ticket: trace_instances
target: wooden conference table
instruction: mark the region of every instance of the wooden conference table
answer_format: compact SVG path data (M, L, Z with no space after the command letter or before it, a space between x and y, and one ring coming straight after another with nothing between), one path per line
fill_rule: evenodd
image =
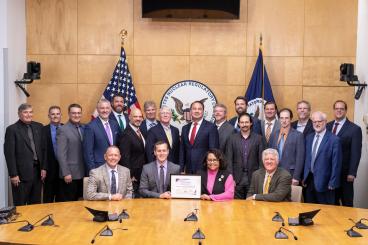
M111 229L120 228L128 228L128 230L115 230L112 237L97 236L94 244L198 244L198 240L192 240L192 235L199 226L206 237L201 244L272 244L284 242L296 242L289 233L289 240L275 240L274 235L281 225L281 223L271 221L275 211L279 211L285 220L285 227L293 231L298 238L298 243L319 244L368 244L368 230L355 230L362 234L362 238L351 238L347 236L345 230L349 229L353 224L348 218L357 221L362 218L368 218L368 209L363 209L299 203L272 203L238 200L226 202L215 202L195 200L132 199L117 202L109 201L83 201L23 206L17 207L17 211L22 214L17 220L26 219L32 223L52 212L55 223L59 227L42 226L36 227L30 232L20 232L16 230L25 224L21 223L0 225L0 243L5 242L27 244L90 244L94 235L107 223ZM123 208L127 209L131 219L120 222L108 222L102 223L92 222L92 216L83 206L120 213ZM318 208L322 209L314 219L315 224L309 227L297 226L288 226L286 217L296 217L299 212L307 212ZM184 222L184 217L198 207L199 222Z

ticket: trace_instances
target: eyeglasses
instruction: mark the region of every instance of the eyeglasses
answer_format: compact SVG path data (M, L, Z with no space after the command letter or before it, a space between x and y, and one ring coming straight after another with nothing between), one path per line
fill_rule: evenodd
M319 124L325 122L325 120L322 120L318 121L313 121L313 124Z
M206 159L208 160L206 161L211 163L212 161L212 163L219 162L219 160L217 159Z

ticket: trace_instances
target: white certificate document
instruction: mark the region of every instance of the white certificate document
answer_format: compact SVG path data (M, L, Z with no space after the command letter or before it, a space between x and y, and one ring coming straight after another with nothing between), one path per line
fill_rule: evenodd
M190 198L199 199L201 194L201 176L199 175L171 175L171 197L174 198Z

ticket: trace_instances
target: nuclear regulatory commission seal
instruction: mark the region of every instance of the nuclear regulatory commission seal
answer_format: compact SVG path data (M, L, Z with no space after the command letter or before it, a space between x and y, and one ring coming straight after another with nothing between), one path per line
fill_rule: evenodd
M171 86L164 94L161 100L161 107L165 106L171 109L172 113L172 125L178 128L181 133L181 128L185 125L191 121L190 110L190 106L192 102L197 101L202 101L204 105L204 119L209 121L213 121L213 108L216 104L217 100L214 94L209 87L202 83L197 81L189 80L184 80L186 81L181 81Z

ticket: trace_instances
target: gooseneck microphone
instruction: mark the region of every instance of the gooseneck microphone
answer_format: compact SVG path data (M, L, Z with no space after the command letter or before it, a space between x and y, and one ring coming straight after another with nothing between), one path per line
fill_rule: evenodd
M285 227L284 219L280 213L279 212L275 212L275 214L273 218L272 217L272 221L279 222L281 222L283 227L284 225Z
M19 228L18 231L27 232L28 232L34 229L34 225L33 225L27 220L21 220L19 221L15 221L9 222L6 224L22 223L28 223L24 226Z
M97 236L101 233L106 229L111 229L107 226L109 225L106 225L96 233L91 241L91 243L92 245L95 241Z
M281 239L286 238L286 239L288 238L286 234L281 230L283 230L288 232L293 236L294 240L298 240L298 237L290 230L283 227L280 227L278 231L276 232L275 237L277 233L280 233L284 235L286 237L280 237Z

